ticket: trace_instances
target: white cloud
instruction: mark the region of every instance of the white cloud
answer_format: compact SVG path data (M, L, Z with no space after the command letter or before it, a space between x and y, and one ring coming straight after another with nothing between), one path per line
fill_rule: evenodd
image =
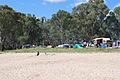
M119 5L120 7L120 3L117 4L111 9L114 10L114 8L118 7Z
M46 2L42 2L42 5L46 5L47 3Z
M119 3L114 7L116 7L120 6L120 3Z
M85 3L89 1L90 0L76 0L74 4L71 5L73 6L77 6L83 3Z
M73 6L77 6L83 3L86 3L84 2L77 2L73 4L75 5Z
M46 2L56 3L59 2L65 2L67 0L43 0Z

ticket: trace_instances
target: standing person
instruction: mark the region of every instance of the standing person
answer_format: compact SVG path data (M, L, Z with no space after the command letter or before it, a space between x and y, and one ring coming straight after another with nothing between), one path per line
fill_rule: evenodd
M39 51L37 51L37 56L39 56Z

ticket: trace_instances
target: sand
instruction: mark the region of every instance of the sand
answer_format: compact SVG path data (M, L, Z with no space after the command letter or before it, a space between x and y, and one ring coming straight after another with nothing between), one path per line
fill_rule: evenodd
M0 57L0 80L120 80L120 54L118 53L91 53L93 54L85 53L58 53L50 53L46 55L44 54L43 53L38 56L36 56L36 53L9 53L5 54L1 54Z

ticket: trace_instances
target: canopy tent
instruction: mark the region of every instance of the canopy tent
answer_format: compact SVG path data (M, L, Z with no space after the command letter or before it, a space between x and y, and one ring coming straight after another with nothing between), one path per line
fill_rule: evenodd
M72 47L74 48L78 48L83 49L83 47L82 47L78 44L76 44Z

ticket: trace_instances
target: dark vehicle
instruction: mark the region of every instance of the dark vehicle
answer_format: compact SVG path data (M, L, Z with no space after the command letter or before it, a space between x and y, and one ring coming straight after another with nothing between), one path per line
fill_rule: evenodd
M43 44L40 44L39 47L42 48L46 48L47 46Z
M23 45L22 48L35 48L35 45L31 44L25 44L27 45Z
M70 48L70 44L61 44L63 45L58 45L58 48Z

